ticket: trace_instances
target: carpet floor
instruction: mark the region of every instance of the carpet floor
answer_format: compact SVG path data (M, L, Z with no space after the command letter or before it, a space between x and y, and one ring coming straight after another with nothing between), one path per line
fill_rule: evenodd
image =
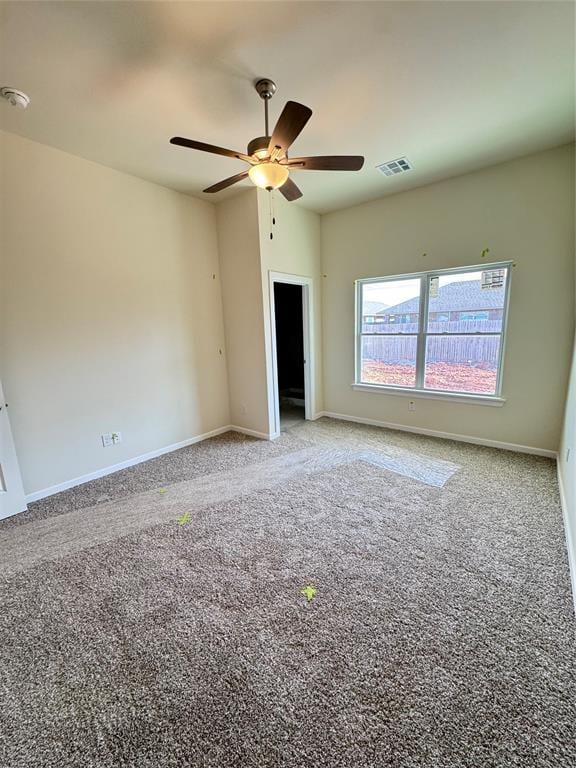
M576 631L554 461L546 459L324 419L294 424L271 444L229 433L34 503L27 513L0 522L0 766L10 768L360 768L573 768L576 764ZM317 590L310 600L300 591L309 584Z

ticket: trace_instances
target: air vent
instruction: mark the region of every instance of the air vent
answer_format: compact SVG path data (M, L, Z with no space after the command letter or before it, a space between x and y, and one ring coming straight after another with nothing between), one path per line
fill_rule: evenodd
M412 165L405 156L379 165L376 167L380 172L386 176L391 176L399 174L412 169Z

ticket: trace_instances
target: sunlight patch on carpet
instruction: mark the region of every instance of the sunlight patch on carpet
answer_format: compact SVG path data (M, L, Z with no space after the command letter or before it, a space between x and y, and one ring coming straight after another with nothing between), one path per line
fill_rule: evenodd
M188 522L192 514L211 505L226 502L245 494L284 485L303 476L319 473L358 461L364 461L378 467L439 488L459 469L458 465L446 461L424 457L391 447L387 450L356 450L352 448L340 448L332 449L316 446L296 451L245 467L198 477L169 486L161 496L156 489L16 527L0 532L0 549L6 553L0 562L0 575L28 569L38 562L49 561L169 520ZM29 526L34 526L34 536L29 533Z

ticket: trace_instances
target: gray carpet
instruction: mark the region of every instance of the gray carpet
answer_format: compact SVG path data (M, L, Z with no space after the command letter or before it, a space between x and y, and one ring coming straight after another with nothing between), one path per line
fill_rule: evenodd
M554 463L550 460L326 420L294 426L271 445L228 434L39 502L17 520L0 522L0 550L4 575L0 579L0 766L44 767L345 768L497 768L507 766L573 768L576 762L576 636ZM309 603L299 590L312 583L318 590Z

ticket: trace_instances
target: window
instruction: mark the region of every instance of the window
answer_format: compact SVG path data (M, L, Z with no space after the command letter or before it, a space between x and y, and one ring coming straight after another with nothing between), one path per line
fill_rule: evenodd
M458 319L464 321L487 320L489 319L489 311L473 311L471 312L458 312Z
M491 264L489 270L477 267L357 281L358 320L363 316L363 307L366 302L378 302L386 306L381 322L368 328L360 323L357 332L357 360L356 383L443 393L455 393L499 397L501 390L501 371L510 275L510 263L496 265Z

